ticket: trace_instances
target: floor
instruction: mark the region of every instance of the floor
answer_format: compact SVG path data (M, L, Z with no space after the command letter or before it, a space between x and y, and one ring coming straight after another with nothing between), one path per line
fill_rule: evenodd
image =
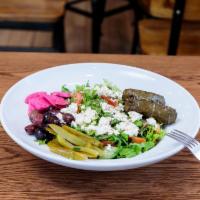
M131 24L133 20L133 11L128 11L123 13L116 15L106 19L103 24L102 30L101 53L123 53L125 54L130 53L132 38L133 29ZM65 21L66 47L68 52L82 52L87 53L91 52L90 33L90 19L84 17L73 13L69 11L70 12L66 12ZM38 31L32 32L33 31L4 30L0 30L0 45L7 46L24 46L39 47L43 46L47 47L51 46L51 38L52 34L47 32L42 32ZM124 3L123 0L109 0L107 5L107 9L109 9ZM87 1L78 5L85 9L91 8Z

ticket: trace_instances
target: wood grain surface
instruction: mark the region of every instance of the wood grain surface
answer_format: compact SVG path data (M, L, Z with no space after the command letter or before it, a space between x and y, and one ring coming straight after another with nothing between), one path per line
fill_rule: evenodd
M170 200L179 199L200 200L200 164L186 149L172 157L157 164L138 169L114 172L95 172L85 171L62 167L42 160L28 153L12 141L1 128L0 130L0 199L5 200L20 199L40 199L44 200L49 199L53 200L60 199L75 200L82 199L86 200L95 199L140 199L144 200L153 199ZM82 54L60 54L18 53L0 53L0 97L2 97L9 87L25 76L44 68L62 64L82 62L105 62L118 63L141 67L159 73L176 81L190 91L193 96L200 102L200 57L167 57L145 56L98 55Z

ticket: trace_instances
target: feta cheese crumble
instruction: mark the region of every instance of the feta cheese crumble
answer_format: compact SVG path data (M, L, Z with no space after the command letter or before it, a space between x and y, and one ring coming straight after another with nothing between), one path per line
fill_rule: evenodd
M124 108L124 107L121 103L117 106L115 107L111 105L107 104L109 103L103 102L101 103L101 107L104 112L108 112L112 114L119 112L123 112Z
M99 121L98 125L92 125L92 124L86 127L84 127L84 130L87 131L94 131L96 132L96 136L101 135L107 134L109 135L113 134L118 135L119 133L118 131L111 127L110 122L111 124L111 118L109 117L101 117Z
M147 124L155 126L157 124L156 120L152 117L147 119L146 120Z
M77 113L78 109L78 105L75 103L71 103L69 106L60 110L62 113L68 113L72 114L72 115Z
M112 114L116 112L113 106L110 105L105 102L102 102L101 105L103 111L106 112L112 113Z
M94 120L96 118L96 114L97 114L95 110L94 110L89 107L90 108L88 108L84 111L80 113L74 115L75 119L75 124L77 125L81 125L79 126L91 123L93 119Z
M128 111L128 114L132 122L135 122L137 120L141 120L142 118L142 114L139 113L134 111L130 111L129 113Z
M111 144L109 144L105 146L105 150L110 151L112 150L112 148Z
M128 120L128 116L124 113L119 112L115 112L114 116L113 114L114 119L116 119L120 121L127 121Z
M115 92L107 87L106 85L100 85L102 86L97 85L93 88L98 92L96 93L100 96L102 96L102 95L114 98L122 98L122 94L121 91L115 91Z
M152 125L156 128L154 129L159 132L160 130L160 125L157 123L155 119L151 117L151 118L146 119L147 123L147 124Z
M62 123L66 123L65 122L63 119L63 115L61 113L57 113L56 116L59 120L61 124Z
M123 131L124 132L130 136L137 136L139 131L139 129L136 125L129 121L125 121L127 122L120 122L120 123L116 125L116 127L119 131Z

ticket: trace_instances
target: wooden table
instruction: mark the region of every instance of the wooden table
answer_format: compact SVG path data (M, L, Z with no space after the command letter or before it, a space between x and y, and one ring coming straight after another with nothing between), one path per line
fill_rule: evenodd
M170 158L157 164L138 169L115 172L96 172L84 171L67 168L50 163L40 159L30 154L14 143L5 133L2 128L0 134L0 199L43 199L83 199L87 200L100 199L140 199L144 200L153 199L159 199L163 200L167 199L191 199L200 200L200 164L189 152L185 150ZM143 68L162 74L176 81L189 90L194 97L200 102L200 57L170 57L140 56L100 55L78 54L52 54L22 53L0 53L0 95L2 96L10 86L17 82L21 78L38 70L57 65L70 63L85 62L107 62L118 63L137 66Z

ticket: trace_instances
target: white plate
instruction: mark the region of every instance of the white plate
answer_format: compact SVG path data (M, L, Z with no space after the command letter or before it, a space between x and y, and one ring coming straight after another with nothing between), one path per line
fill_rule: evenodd
M84 83L88 80L92 83L97 83L102 82L102 79L106 79L117 85L122 89L129 88L135 88L154 92L164 96L168 105L176 108L178 114L178 118L176 123L168 127L168 131L175 128L183 131L195 137L199 129L200 115L199 107L197 103L190 93L176 83L162 76L155 73L137 68L114 64L100 63L80 63L60 66L48 69L38 72L23 79L10 88L3 98L1 104L1 119L3 127L11 138L22 147L29 152L41 158L60 165L81 169L90 170L108 171L115 170L121 170L133 168L136 168L157 162L175 154L183 148L183 146L170 138L166 137L154 148L136 157L126 159L106 160L98 160L78 161L70 160L50 152L46 145L39 145L34 141L33 137L29 136L25 133L24 128L29 122L27 114L27 105L24 104L24 100L27 95L33 92L40 91L54 91L59 90L64 83L71 89L74 85Z

